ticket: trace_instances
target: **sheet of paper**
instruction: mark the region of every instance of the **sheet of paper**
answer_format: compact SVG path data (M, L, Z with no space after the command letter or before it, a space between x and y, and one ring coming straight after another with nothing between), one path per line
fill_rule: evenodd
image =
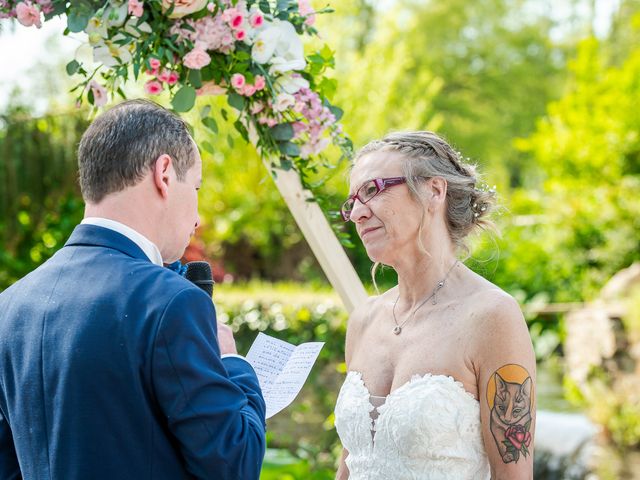
M292 403L302 388L319 353L325 342L307 342L297 346L267 335L261 332L257 336L246 357L249 362L256 371L266 404L266 419L271 417Z

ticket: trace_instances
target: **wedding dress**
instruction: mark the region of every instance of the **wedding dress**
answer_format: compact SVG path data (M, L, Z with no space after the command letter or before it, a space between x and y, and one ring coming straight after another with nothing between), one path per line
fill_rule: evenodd
M358 372L350 371L340 391L335 408L335 425L342 443L349 453L346 459L350 480L403 480L407 479L434 480L486 480L490 479L490 469L481 434L479 402L450 376L428 374L423 376L416 375L408 382L382 399L384 403L376 408L374 404L380 404L380 397L374 398L369 392Z

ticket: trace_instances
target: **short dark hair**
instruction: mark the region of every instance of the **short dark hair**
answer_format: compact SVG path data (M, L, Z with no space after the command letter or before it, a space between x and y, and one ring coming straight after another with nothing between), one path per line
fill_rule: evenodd
M190 135L188 125L179 116L151 101L138 99L123 102L100 115L95 119L82 136L78 150L79 179L83 198L88 202L97 203L104 199L108 194L120 191L139 182L152 167L157 158L163 154L169 155L173 160L178 180L183 181L187 171L195 164L196 148Z

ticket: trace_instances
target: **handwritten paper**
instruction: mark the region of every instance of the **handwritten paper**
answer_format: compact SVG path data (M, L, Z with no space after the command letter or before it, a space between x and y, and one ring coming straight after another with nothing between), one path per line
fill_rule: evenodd
M248 361L256 371L266 404L266 418L270 418L292 403L302 388L319 353L325 342L307 342L297 346L259 332L246 357Z

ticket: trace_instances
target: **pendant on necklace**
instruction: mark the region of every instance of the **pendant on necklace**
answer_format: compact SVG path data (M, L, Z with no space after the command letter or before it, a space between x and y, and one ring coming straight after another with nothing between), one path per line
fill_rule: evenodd
M401 333L402 329L399 325L396 325L392 330L395 335L399 335Z

